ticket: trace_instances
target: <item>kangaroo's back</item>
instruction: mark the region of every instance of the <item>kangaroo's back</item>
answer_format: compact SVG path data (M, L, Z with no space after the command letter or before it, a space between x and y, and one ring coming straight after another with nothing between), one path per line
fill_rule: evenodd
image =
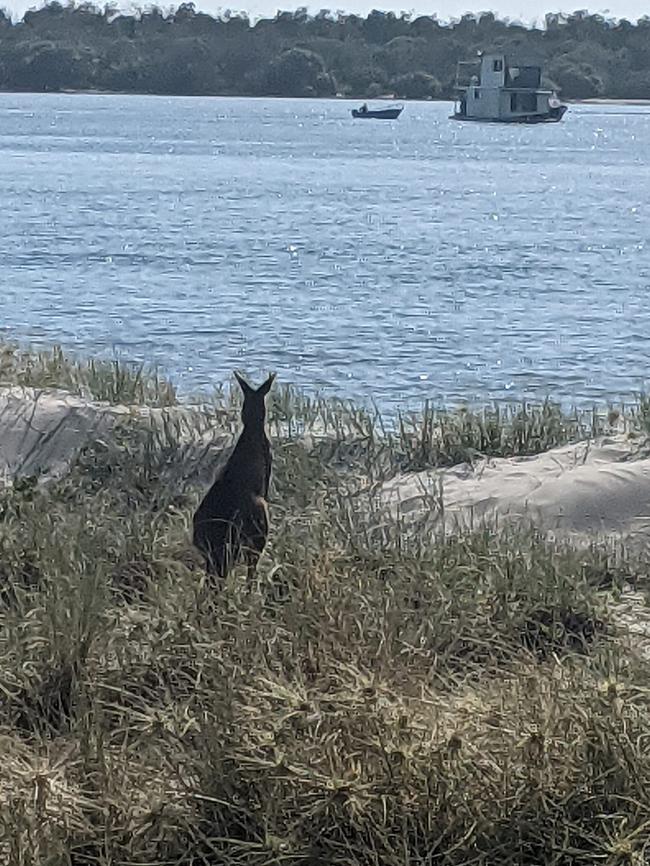
M223 469L223 479L228 483L234 483L241 490L267 498L268 494L272 464L272 457L270 443L262 426L261 430L244 428L228 461Z

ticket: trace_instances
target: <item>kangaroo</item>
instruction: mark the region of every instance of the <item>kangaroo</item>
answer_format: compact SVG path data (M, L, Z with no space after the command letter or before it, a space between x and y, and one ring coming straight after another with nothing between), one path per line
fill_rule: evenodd
M224 579L238 560L245 559L249 583L255 572L257 563L266 543L269 525L267 503L271 473L272 459L270 443L265 431L265 399L276 376L272 373L258 389L251 387L238 373L234 374L243 392L244 400L241 415L243 429L232 453L227 462L218 473L216 479L194 514L193 523L193 544L205 555L207 572Z

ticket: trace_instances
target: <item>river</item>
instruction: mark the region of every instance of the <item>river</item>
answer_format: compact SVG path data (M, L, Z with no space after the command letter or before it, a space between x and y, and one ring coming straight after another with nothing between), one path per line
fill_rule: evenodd
M132 359L158 365L187 392L225 381L235 366L256 378L272 368L282 379L313 391L375 401L386 410L430 399L442 405L550 397L582 405L630 397L642 387L648 360L650 257L650 112L641 106L572 106L562 123L532 127L452 123L449 104L410 102L397 122L352 121L348 101L187 98L77 94L0 94L0 272L3 302L0 323L4 336L37 345L57 342L79 354Z

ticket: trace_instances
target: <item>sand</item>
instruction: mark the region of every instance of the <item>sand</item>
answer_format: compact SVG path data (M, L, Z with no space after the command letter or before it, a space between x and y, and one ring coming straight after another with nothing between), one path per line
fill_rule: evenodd
M72 461L84 446L110 435L117 422L130 418L138 419L143 425L164 435L166 428L173 428L177 441L196 441L197 446L215 440L211 430L211 417L197 407L175 407L167 409L117 406L81 398L64 391L0 386L0 480L10 484L14 478L38 475L43 481L59 477L67 472ZM215 447L223 447L223 440L232 437L222 437L214 442Z
M496 526L514 522L531 525L552 535L579 538L633 539L641 544L650 534L650 458L638 440L621 433L612 437L561 447L534 457L483 459L474 466L465 464L448 470L413 473L396 478L385 484L381 492L384 502L397 514L407 519L428 509L449 532L461 527Z
M622 435L561 447L534 457L485 459L472 466L464 465L441 471L427 471L400 476L383 485L380 495L388 507L406 522L428 512L442 532L449 534L464 528L484 526L494 528L510 525L532 527L542 535L580 547L606 542L608 551L633 552L643 563L650 554L650 458L645 442ZM650 612L644 595L630 584L615 598L609 600L609 618L630 650L650 661Z

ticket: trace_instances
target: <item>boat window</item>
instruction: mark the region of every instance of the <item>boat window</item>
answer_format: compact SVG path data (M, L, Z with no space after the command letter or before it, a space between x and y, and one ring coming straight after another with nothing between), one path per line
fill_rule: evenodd
M539 88L541 79L541 70L539 67L527 66L522 67L509 67L507 73L506 86L515 86L519 88Z
M517 94L513 93L512 95L511 93L511 111L514 112L517 110Z
M496 60L494 60L493 65L493 71L496 72L501 72L503 68L503 61L500 59Z
M480 97L480 90L477 88L475 88L474 91L474 99L479 99Z

